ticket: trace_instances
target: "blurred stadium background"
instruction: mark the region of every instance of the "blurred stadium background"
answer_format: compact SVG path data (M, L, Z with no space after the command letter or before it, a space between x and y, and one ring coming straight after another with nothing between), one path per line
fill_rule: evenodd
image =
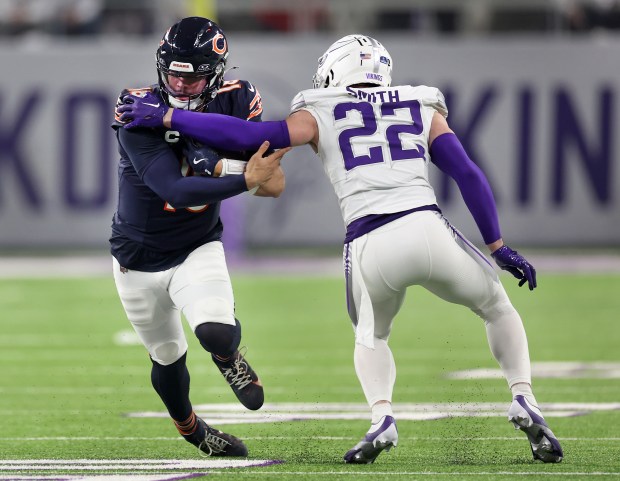
M359 31L376 36L387 46L395 60L394 83L421 83L440 87L447 97L451 124L476 162L487 172L497 198L504 236L510 244L527 249L578 249L579 254L606 254L605 266L616 268L620 231L619 107L620 85L620 0L467 0L381 0L303 0L180 0L0 0L0 250L5 258L19 254L106 253L110 221L115 205L117 147L110 125L114 100L122 88L148 85L156 80L154 54L161 33L179 17L198 14L216 19L228 35L231 52L228 77L249 79L260 89L264 100L264 119L284 118L295 92L310 87L318 57L337 37ZM241 197L224 202L225 239L231 258L260 253L325 253L338 256L344 230L335 198L310 148L299 148L286 157L287 191L279 200ZM448 218L477 244L481 240L453 182L433 171L439 201Z
M447 97L451 124L476 162L486 171L496 195L504 239L529 257L538 269L541 287L534 294L519 288L505 272L504 282L528 329L533 362L547 363L552 375L535 373L540 402L610 404L601 413L573 418L557 414L553 426L565 441L567 459L560 467L528 464L528 446L503 420L450 417L443 422L402 421L401 457L385 457L374 468L402 474L378 479L446 479L443 474L489 481L519 475L574 474L574 479L618 477L618 381L620 239L620 0L0 0L0 453L0 479L6 458L194 458L166 423L125 417L128 411L163 409L149 385L143 348L126 334L129 327L113 286L107 242L116 200L116 142L110 126L115 99L122 88L147 86L156 80L155 51L163 31L180 17L197 14L215 19L227 34L231 53L229 78L250 79L264 96L264 119L283 119L296 92L310 87L317 59L335 39L357 31L382 40L395 60L394 83L422 83L440 87ZM267 383L270 402L353 402L365 409L351 361L352 336L344 306L340 262L344 229L334 193L310 147L292 150L284 160L288 188L280 199L261 199L243 195L223 202L226 244L240 316L256 362ZM391 344L400 363L396 402L506 402L505 386L499 378L461 381L445 378L452 370L496 366L471 313L443 303L420 289L406 303ZM253 457L284 459L280 480L297 479L302 473L329 470L329 479L351 479L349 471L333 476L342 454L367 426L365 421L335 420L327 424L288 423L237 426L234 431L250 441ZM454 183L433 170L434 183L444 214L477 245L482 241ZM195 402L232 402L231 393L200 356L198 343L191 335ZM325 428L334 437L325 443ZM240 479L236 473L218 479Z

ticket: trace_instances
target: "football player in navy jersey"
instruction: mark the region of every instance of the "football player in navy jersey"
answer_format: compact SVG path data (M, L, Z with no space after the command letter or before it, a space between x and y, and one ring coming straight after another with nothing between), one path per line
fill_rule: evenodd
M446 301L464 305L484 320L489 346L501 368L512 395L507 419L527 435L533 458L550 464L563 461L563 449L542 415L533 392L527 338L521 320L490 263L441 213L429 177L430 162L455 180L495 262L533 290L537 285L535 269L523 256L503 243L493 193L484 173L471 160L447 122L448 110L440 90L429 86L391 85L392 57L382 44L370 36L348 35L331 45L319 60L313 88L299 92L291 104L291 113L286 120L255 124L220 115L202 114L169 108L164 114L148 104L160 101L153 93L117 110L123 120L133 119L124 128L169 126L215 147L225 145L251 149L267 138L274 148L309 144L318 155L338 197L347 230L343 256L347 293L347 306L356 336L354 367L371 410L371 427L361 441L347 451L343 459L348 463L369 463L398 443L398 432L392 408L392 394L396 377L396 366L388 342L395 316L399 312L409 286L420 285Z
M208 352L241 403L250 410L260 409L264 400L263 388L257 375L240 350L241 326L235 315L235 303L221 239L223 228L219 215L221 201L247 191L260 196L278 197L284 189L284 177L279 161L288 149L269 153L267 141L255 152L216 151L184 136L177 131L163 127L126 130L118 116L114 124L120 152L118 209L114 215L110 240L115 283L127 316L148 352L152 361L151 380L181 435L209 456L247 456L247 448L241 440L212 427L195 414L189 398L190 378L186 364L187 344L181 321L182 313L203 347ZM229 48L224 33L213 21L199 17L188 17L173 25L162 38L156 55L158 84L145 88L123 90L116 105L130 104L150 93L156 93L159 100L149 105L154 109L174 108L230 115L248 121L261 121L262 105L259 91L246 80L223 81Z

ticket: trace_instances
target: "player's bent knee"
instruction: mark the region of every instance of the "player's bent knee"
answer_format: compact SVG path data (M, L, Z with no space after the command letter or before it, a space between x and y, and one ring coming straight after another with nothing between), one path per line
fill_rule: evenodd
M516 310L510 301L506 300L502 300L501 302L495 302L478 309L471 309L474 313L487 322L492 322L493 320L518 315Z
M163 366L167 366L172 364L181 358L187 349L186 345L184 346L176 342L167 342L165 343L156 345L150 347L149 352L152 360Z
M241 335L241 327L239 321L235 319L235 325L233 326L226 324L216 323L210 322L201 324L195 328L195 334L204 349L211 353L221 357L229 357L236 351L240 343Z

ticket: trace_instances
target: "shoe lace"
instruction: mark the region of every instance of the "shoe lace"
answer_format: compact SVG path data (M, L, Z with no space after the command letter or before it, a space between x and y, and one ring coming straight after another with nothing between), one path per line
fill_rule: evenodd
M203 457L208 457L214 454L224 452L226 448L230 443L223 438L219 437L218 435L207 430L205 435L205 439L200 442L198 446L199 453Z
M245 350L242 354L240 351L238 357L233 362L232 366L226 369L222 372L224 377L231 386L235 386L240 390L252 383L252 379L250 369L248 364L244 358Z

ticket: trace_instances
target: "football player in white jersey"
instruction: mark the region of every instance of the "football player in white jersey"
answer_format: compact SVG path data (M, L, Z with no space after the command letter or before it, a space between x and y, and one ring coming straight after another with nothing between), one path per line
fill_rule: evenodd
M371 426L364 438L344 455L346 463L372 463L381 452L397 445L398 434L391 402L397 369L388 342L393 321L410 286L420 285L446 301L466 306L483 319L491 351L501 368L514 398L507 413L510 421L527 435L534 459L559 463L563 457L562 448L540 412L531 387L531 373L527 339L520 316L514 308L489 261L441 215L427 171L431 162L455 180L495 262L533 290L537 286L534 266L502 241L494 197L485 175L468 156L446 120L448 110L440 90L425 86L391 86L392 57L380 42L365 35L347 35L333 44L320 58L313 89L300 92L292 102L291 114L285 121L251 123L223 116L170 109L164 114L147 106L158 99L145 97L118 109L126 128L166 126L216 148L226 146L243 150L254 148L267 139L273 148L310 144L318 154L337 195L347 229L344 252L348 310L355 330L354 367L371 410Z

